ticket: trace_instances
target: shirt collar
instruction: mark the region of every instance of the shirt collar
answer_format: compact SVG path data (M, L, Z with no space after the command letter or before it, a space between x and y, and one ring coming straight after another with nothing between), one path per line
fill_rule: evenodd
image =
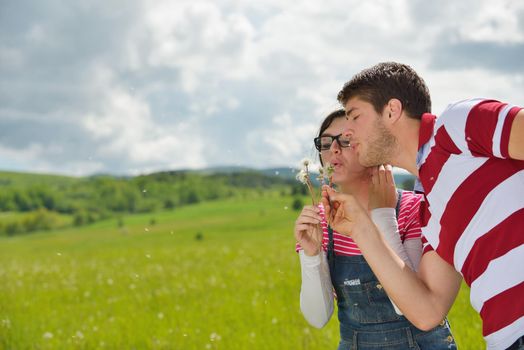
M419 133L419 140L418 149L419 149L430 140L430 139L433 134L435 122L436 120L436 116L429 113L424 113L421 118L421 121Z

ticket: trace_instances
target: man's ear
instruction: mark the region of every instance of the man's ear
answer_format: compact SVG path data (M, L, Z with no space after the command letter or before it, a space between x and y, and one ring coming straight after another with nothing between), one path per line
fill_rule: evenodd
M402 114L403 110L402 102L395 98L391 98L388 102L385 107L384 112L385 117L386 115L385 122L386 122L390 124L395 124L400 118Z

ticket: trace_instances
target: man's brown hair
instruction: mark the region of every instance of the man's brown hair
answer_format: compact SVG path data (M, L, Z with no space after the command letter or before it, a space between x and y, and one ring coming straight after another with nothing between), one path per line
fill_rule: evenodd
M393 62L383 62L362 71L354 76L350 81L346 82L336 98L344 107L349 99L357 97L373 105L377 113L381 113L389 100L394 98L401 101L403 109L409 117L413 118L420 119L422 114L431 112L431 100L429 91L423 79L409 66L404 64Z

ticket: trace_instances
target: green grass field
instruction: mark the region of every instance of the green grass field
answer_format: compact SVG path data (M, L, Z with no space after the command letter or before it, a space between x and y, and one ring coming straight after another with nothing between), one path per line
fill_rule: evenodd
M300 266L294 250L293 226L297 213L290 210L291 199L276 196L238 202L228 201L203 203L169 212L125 217L123 229L118 227L115 219L86 227L0 239L0 349L335 349L338 341L338 322L335 316L323 330L311 328L303 319L299 307ZM483 349L484 345L480 333L480 321L469 305L467 288L463 288L449 317L460 349Z

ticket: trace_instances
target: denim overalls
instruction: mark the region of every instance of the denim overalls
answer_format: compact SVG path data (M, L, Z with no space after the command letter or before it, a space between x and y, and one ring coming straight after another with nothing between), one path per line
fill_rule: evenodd
M420 349L424 350L457 349L456 344L451 334L447 320L443 320L440 325L429 331L425 332L418 329L414 326L404 317L396 313L384 289L362 255L352 256L341 256L335 254L334 249L333 230L328 226L329 238L328 257L331 279L337 295L338 312L341 339L338 350L370 350L374 349L393 350Z

